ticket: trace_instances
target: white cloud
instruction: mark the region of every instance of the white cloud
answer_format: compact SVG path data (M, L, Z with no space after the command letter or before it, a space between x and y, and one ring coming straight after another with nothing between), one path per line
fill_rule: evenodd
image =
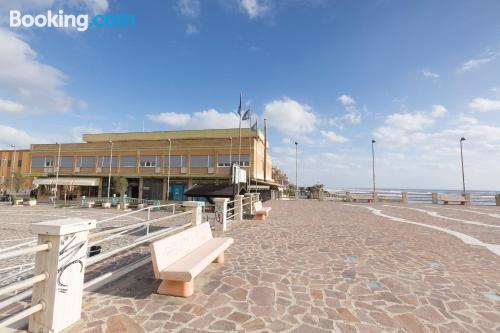
M179 12L183 15L188 17L195 18L199 16L200 14L201 8L201 4L199 0L178 0L176 5Z
M299 135L309 133L315 130L316 117L309 105L300 103L287 97L283 97L282 99L273 101L265 105L264 114L264 118L267 118L269 122L269 126L275 128L285 134Z
M443 116L447 113L447 109L442 105L433 105L432 108L433 109L431 113L432 116L436 118L439 118Z
M424 69L421 71L421 75L428 78L439 78L440 75L428 69Z
M394 113L386 117L385 122L385 126L380 127L375 129L374 133L374 137L379 140L393 146L404 146L409 144L418 137L422 135L419 131L422 131L434 125L437 119L443 117L447 112L446 108L441 105L432 105L432 111L426 112L404 113Z
M85 11L91 13L91 14L104 13L109 9L109 5L108 0L9 0L9 1L0 1L0 12L6 13L13 9L28 11L37 11L49 9L62 9L73 8Z
M20 114L21 113L25 110L25 106L20 104L13 101L8 100L0 99L0 113Z
M191 115L186 113L167 112L154 115L147 115L147 118L153 121L165 124L174 127L190 129L205 129L228 128L235 128L239 126L239 119L237 115L233 113L222 113L214 109L210 109L199 112L196 112Z
M296 152L294 147L274 147L270 150L274 153L284 155L295 156L295 154Z
M0 52L0 89L4 90L8 94L16 98L14 102L25 106L27 111L33 112L54 111L69 111L72 106L76 101L63 91L67 78L61 71L49 65L42 63L38 60L37 54L28 44L17 35L9 31L0 28L0 45L2 45L2 52Z
M172 112L164 112L166 113L162 113L154 115L147 115L147 118L155 122L157 122L165 124L176 127L186 126L191 120L191 115L187 114L178 113Z
M101 133L104 131L100 128L99 128L92 126L78 126L70 128L71 140L74 142L83 142L82 139L82 135L85 134L94 134Z
M340 96L337 99L341 104L345 106L354 105L356 104L356 101L351 96L344 94Z
M248 14L251 19L264 15L269 9L269 5L264 4L262 0L239 0L240 5L243 10Z
M498 53L488 52L486 55L478 58L471 59L463 63L458 70L459 73L463 73L479 67L483 65L487 64L495 60L499 55Z
M469 107L474 110L483 112L494 111L500 111L500 100L495 100L484 98L476 98L470 102Z
M47 141L42 138L38 138L33 136L22 130L9 126L0 124L0 146L7 146L11 144L15 144L18 148L25 148L29 147L33 143L43 143Z
M356 104L357 104L356 100L352 97L348 95L343 94L336 99L344 106L346 113L342 116L329 119L329 124L336 127L340 128L344 128L345 123L357 124L361 123L362 116Z
M186 33L192 35L190 34L195 34L199 32L199 31L196 25L195 25L191 23L189 24L188 24L186 29Z
M332 131L327 131L321 130L320 133L324 138L331 142L338 143L344 143L348 141L349 141L349 139L340 135L339 135Z

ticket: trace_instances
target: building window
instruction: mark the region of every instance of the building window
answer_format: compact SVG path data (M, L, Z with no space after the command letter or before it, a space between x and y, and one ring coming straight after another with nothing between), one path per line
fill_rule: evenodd
M178 155L171 155L170 158L170 167L175 168L183 168L187 166L187 161L186 156ZM165 158L165 162L164 164L167 169L169 166L169 159L167 155Z
M113 168L117 166L117 158L116 156L111 158L110 156L100 156L99 159L98 166L102 168L109 168L110 164L110 160Z
M65 168L72 168L73 166L73 162L74 158L72 157L71 157L64 156L60 158L60 167Z
M11 160L8 160L7 165L10 169L12 162Z
M53 157L32 157L31 161L32 165L32 167L37 168L48 167L52 167L53 165ZM10 162L9 165L10 167Z
M136 167L137 159L137 157L135 156L121 156L120 159L120 167Z
M218 155L218 167L230 167L231 163L230 162L230 157L232 160L233 164L238 164L239 156L234 154L232 156L228 154L226 155ZM242 154L240 158L241 160L241 166L245 167L249 166L249 155L247 154Z
M213 165L213 156L211 155L192 155L191 158L191 167L196 168L201 168L212 167Z
M159 166L158 160L158 156L141 156L140 163L141 167L154 167Z
M82 156L78 159L77 163L78 167L89 168L95 168L96 162L96 157L92 156Z

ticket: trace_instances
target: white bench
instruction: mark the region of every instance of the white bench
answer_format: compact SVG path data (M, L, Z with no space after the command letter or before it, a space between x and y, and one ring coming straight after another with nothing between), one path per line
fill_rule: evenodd
M206 222L169 237L154 242L150 244L150 249L155 277L163 281L157 290L159 294L186 297L190 296L194 293L193 279L199 274L212 262L220 263L224 262L224 252L233 242L233 238L213 238L209 223Z
M351 196L351 200L354 202L363 201L367 201L368 203L372 203L374 200L373 196L371 195L352 194Z
M255 218L258 220L265 220L272 208L270 207L263 207L261 201L257 201L254 205L255 213Z
M466 205L469 201L465 196L459 195L443 195L441 198L441 199L445 205L448 205L450 201L451 202L457 202L461 204L462 205Z

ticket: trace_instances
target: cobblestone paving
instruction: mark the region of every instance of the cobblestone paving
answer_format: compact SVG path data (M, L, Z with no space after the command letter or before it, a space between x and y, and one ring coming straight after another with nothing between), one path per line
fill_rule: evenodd
M226 253L226 263L212 265L195 279L195 294L188 299L157 295L156 290L160 282L154 279L151 265L147 265L113 283L85 296L83 320L67 332L368 332L500 332L500 302L495 299L500 291L500 257L483 247L469 245L446 233L419 226L395 222L375 215L360 204L351 206L333 202L299 201L273 201L270 217L265 221L247 221L232 224L226 235L234 238L235 242ZM424 213L376 204L376 208L391 216L402 216L422 223L451 227L455 222L431 217ZM483 222L482 215L464 212L461 218ZM439 214L450 216L448 210L440 209ZM475 226L474 232L481 234L483 227ZM412 207L433 210L420 205L408 205ZM500 238L488 240L500 245ZM485 234L491 231L489 227L484 227ZM469 229L460 229L465 234Z

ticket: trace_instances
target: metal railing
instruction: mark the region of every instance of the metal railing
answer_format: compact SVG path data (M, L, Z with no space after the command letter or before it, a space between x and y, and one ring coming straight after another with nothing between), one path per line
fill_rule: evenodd
M376 192L376 194L378 201L395 202L421 203L423 204L442 203L442 197L448 195L462 195L459 193L434 192L424 191L397 191L381 190ZM470 193L470 205L497 205L500 201L498 194L494 195L480 194ZM343 190L332 192L329 197L325 197L325 200L344 201L348 201L348 195L373 195L373 192L368 190Z
M14 304L22 305L23 301L33 294L32 287L39 283L44 283L49 277L49 273L45 272L25 279L12 282L0 288L0 312L7 308L11 310L2 313L5 317L0 322L0 328L13 324L47 308L45 299L34 305L24 306L19 312L11 313ZM193 215L195 211L176 212L175 204L145 207L139 211L147 211L147 219L129 225L115 227L106 230L102 230L88 234L85 244L88 250L93 245L128 234L141 228L178 218L183 218ZM192 220L188 223L182 222L178 224L160 228L160 230L150 233L148 228L145 235L139 237L130 243L100 254L88 258L85 263L85 268L146 243L181 230L193 224ZM150 261L149 255L147 259L143 257L139 260L98 276L85 283L84 289L90 289L111 281ZM30 241L4 249L0 253L0 260L13 258L19 256L31 255L43 251L50 251L52 247L51 242L30 246L34 241ZM0 282L16 278L33 270L34 263L28 263L2 268L0 270L2 276ZM151 209L169 209L169 215L151 218ZM121 217L137 214L138 210L109 218L99 221L100 224L115 220ZM4 272L8 272L13 270L16 272L3 277ZM37 266L37 271L41 270Z

